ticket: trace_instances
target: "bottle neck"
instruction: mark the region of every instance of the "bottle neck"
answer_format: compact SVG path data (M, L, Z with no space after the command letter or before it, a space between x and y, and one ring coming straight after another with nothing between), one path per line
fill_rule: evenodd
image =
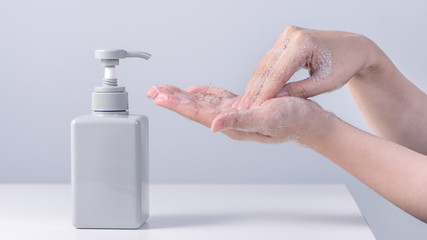
M128 104L128 93L124 91L113 92L106 92L96 91L103 87L100 87L95 89L95 90L92 94L92 111L97 112L124 112L128 110L129 109ZM123 89L124 90L124 87L120 87Z

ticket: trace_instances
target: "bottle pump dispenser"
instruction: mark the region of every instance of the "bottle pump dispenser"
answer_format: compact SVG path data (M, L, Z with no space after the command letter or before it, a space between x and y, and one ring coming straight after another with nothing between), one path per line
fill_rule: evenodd
M75 118L71 123L71 149L72 217L73 225L77 228L123 228L132 229L139 228L149 217L148 201L148 118L141 115L133 115L128 113L128 94L123 86L118 86L114 68L119 64L119 59L134 57L149 59L151 55L144 52L135 52L118 49L119 50L95 50L95 58L100 60L105 68L105 72L102 86L95 87L92 97L92 113Z

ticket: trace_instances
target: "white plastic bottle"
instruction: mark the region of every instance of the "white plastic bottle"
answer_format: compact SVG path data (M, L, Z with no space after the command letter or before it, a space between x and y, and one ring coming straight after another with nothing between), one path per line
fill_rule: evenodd
M133 229L141 227L148 218L149 214L148 209L148 120L146 116L132 115L128 114L128 95L124 87L117 86L117 80L115 76L115 66L119 64L119 58L138 57L149 59L152 55L142 52L130 52L123 50L95 50L95 58L100 59L105 68L105 75L102 87L96 87L92 95L92 114L80 116L71 121L71 127L72 207L73 225L77 228L126 228Z

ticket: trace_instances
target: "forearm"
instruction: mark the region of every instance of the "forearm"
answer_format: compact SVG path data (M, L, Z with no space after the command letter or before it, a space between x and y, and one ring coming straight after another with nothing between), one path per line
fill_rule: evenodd
M402 145L420 153L427 154L427 113L427 96L420 90L402 75L390 60L372 41L367 48L370 55L365 69L351 79L347 85L356 103L373 131L378 135Z
M335 117L330 117L327 128L327 132L317 139L316 143L309 146L335 163L402 209L423 221L427 223L427 157L402 146L362 131L346 123Z

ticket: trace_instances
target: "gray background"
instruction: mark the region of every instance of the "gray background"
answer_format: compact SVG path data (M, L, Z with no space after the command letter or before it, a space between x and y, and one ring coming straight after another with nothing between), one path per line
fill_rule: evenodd
M312 151L294 144L266 145L233 141L221 134L211 134L209 130L178 115L153 105L151 100L145 98L145 91L152 85L170 83L185 88L195 84L209 83L241 93L261 57L270 48L287 25L294 25L318 29L334 29L361 33L371 38L381 47L408 78L425 91L427 87L425 75L427 48L427 3L420 1L306 1L100 1L17 0L0 2L0 67L1 71L0 178L0 183L68 183L70 179L69 125L72 118L90 112L90 95L94 86L100 84L103 68L92 56L95 48L122 48L148 51L154 56L148 61L130 59L122 62L118 69L119 82L128 88L132 113L148 115L150 119L151 183L343 183L347 184L378 239L426 239L427 226L397 208L328 160ZM370 131L347 91L346 88L315 98L322 106L359 128ZM299 71L294 79L302 78L307 74Z

